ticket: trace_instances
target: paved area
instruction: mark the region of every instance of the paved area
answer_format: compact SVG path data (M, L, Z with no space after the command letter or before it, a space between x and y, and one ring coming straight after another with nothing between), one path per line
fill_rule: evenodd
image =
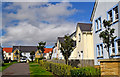
M29 77L30 75L29 68L29 64L27 63L16 63L10 66L6 69L4 70L2 74L3 76L1 77L27 77L25 76Z

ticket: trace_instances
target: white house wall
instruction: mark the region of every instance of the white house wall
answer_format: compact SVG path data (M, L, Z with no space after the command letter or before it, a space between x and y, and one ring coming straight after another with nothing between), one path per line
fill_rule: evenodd
M97 56L96 45L104 42L99 38L99 35L101 31L96 33L95 30L95 20L99 17L101 17L102 21L102 23L105 18L107 21L107 12L112 8L118 4L118 2L98 2L95 13L92 24L93 24L93 33L94 47L94 51L95 61L95 65L98 65L99 63L97 60ZM113 35L118 36L118 30L119 32L118 28L119 30L118 26L118 23L116 23L110 27L115 28L115 34ZM106 59L108 58L108 53L104 47L103 52L103 58ZM102 32L104 30L103 23L102 25ZM120 18L120 17L119 16L119 18Z

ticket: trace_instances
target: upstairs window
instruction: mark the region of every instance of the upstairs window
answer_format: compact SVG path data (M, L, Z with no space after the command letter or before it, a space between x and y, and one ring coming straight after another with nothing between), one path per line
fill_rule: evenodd
M118 21L118 6L117 6L113 9L114 11L115 16L114 16L116 21L117 19Z
M108 13L108 20L112 22L113 20L112 11L111 9Z
M96 28L95 26L96 30L95 28L96 32L97 32L101 30L102 28L102 21L100 16L99 18L95 20L95 24Z
M97 44L97 58L103 58L103 44L99 44L98 46Z
M95 21L96 25L96 31L99 29L98 24L98 20Z
M99 29L103 28L102 27L101 17L99 18L98 19L99 25Z

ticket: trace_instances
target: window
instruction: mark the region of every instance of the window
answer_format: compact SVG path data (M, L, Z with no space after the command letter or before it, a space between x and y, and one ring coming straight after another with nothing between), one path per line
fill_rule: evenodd
M96 25L96 31L99 29L98 24L98 20L95 21Z
M117 6L113 9L114 11L115 16L114 16L116 21L117 19L118 21L118 6Z
M100 48L98 44L97 46L98 56L100 56Z
M112 10L111 9L108 13L108 20L112 22L113 20L112 14Z
M112 53L115 54L115 50L114 41L112 44Z
M99 17L99 18L95 20L95 23L96 29L94 30L98 31L102 29L102 24L101 17Z
M117 42L118 48L118 54L120 54L120 38Z
M79 43L81 40L81 36L79 32Z
M102 27L101 17L99 18L98 19L99 25L99 29L103 28Z
M100 44L101 52L101 56L103 56L103 44Z
M103 56L103 44L98 44L97 47L97 54L98 52L97 56L98 58L102 58Z
M11 55L11 53L8 54Z

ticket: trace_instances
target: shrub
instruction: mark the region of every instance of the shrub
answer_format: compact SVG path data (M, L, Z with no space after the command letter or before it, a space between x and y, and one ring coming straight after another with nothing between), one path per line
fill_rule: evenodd
M50 62L45 61L41 60L39 62L40 66L44 67L45 69L49 71L54 73L56 75L63 75L61 76L65 75L64 76L70 75L70 70L73 68L71 66L63 64Z
M73 68L71 71L71 76L74 77L100 77L100 70L93 67L84 67L80 68Z

